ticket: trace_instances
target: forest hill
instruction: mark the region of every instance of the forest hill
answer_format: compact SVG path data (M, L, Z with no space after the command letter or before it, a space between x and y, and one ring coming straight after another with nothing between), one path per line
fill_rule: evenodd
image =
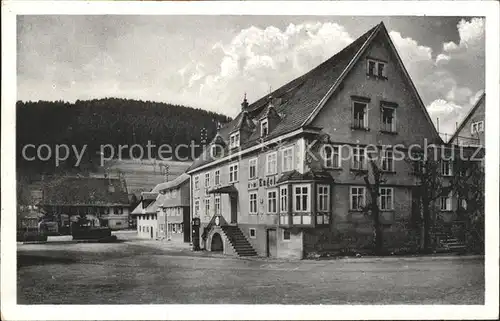
M49 173L55 170L55 162L36 160L28 161L22 157L23 148L30 144L36 147L27 147L26 154L30 157L37 157L36 152L41 145L48 145L55 154L56 145L67 145L69 149L68 159L58 167L72 169L78 161L78 155L82 155L80 159L80 167L93 167L100 156L101 146L112 145L117 152L120 146L131 146L137 144L146 148L149 141L158 146L165 144L173 146L173 157L175 161L175 146L188 145L193 141L200 145L203 139L209 141L216 135L218 124L223 125L232 119L227 116L204 110L184 106L158 102L113 98L78 100L73 103L61 101L16 102L16 123L17 167L34 173L42 172ZM180 148L180 157L189 158L191 150ZM136 148L131 151L134 158L139 158L140 150ZM65 147L59 147L60 157L64 157ZM152 149L152 158L158 158L157 149ZM42 147L43 158L47 157L47 147ZM124 159L128 154L123 149ZM76 146L77 154L71 146ZM87 146L84 151L83 146Z
M145 148L141 145L137 144L131 145L122 145L114 146L110 144L101 145L98 153L100 160L100 166L104 166L106 161L114 160L133 159L131 160L157 159L167 161L177 160L182 161L192 161L202 151L198 149L203 146L192 140L189 145L185 144L180 144L176 146L171 146L168 144L163 144L158 146L148 141ZM75 161L73 166L78 167L81 163L88 146L84 145L80 147L75 145L57 144L53 147L47 144L42 144L38 146L31 144L26 144L21 151L22 156L25 161L36 161L49 162L53 161L55 166L58 167L70 158ZM66 163L66 165L73 165Z

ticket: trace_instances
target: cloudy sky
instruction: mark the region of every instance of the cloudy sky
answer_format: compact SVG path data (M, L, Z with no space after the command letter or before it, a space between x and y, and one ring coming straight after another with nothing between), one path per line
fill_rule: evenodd
M384 17L286 16L19 16L17 24L17 39L18 100L73 100L108 97L121 97L177 103L219 112L234 117L239 110L244 91L251 102L269 91L304 73L334 54L379 22L384 22L416 86L434 121L439 117L441 132L453 133L456 123L464 117L485 86L484 19L467 17Z

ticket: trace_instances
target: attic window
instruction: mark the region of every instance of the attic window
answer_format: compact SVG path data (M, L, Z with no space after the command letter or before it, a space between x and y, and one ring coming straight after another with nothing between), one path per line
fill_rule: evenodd
M387 78L386 65L386 63L381 61L372 59L368 59L367 66L367 75L382 78Z
M269 131L269 124L267 119L265 119L261 121L261 137L266 137L268 135Z
M240 146L240 136L239 132L237 132L230 135L230 148L235 148Z

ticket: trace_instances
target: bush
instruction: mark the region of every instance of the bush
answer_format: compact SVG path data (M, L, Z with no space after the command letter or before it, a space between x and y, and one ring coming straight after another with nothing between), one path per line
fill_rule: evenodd
M19 232L18 235L18 239L16 240L23 242L46 242L47 240L47 235L45 234L41 234L37 231L28 231L30 232L25 232L21 234Z

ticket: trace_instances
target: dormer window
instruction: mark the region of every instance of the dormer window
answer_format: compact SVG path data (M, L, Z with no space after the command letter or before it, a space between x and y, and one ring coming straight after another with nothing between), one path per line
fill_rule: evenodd
M387 63L382 61L373 59L368 59L367 66L367 75L382 78L387 78L386 64Z
M230 135L230 148L235 148L240 146L240 134L241 133L237 132Z
M267 119L265 119L261 121L261 137L266 137L268 135L269 131L269 123Z

